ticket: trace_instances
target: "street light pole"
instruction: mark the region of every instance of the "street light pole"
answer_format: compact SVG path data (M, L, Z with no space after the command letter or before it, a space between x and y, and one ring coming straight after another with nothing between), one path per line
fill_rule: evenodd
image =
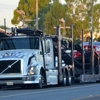
M36 0L36 30L38 30L38 0Z
M5 34L6 32L6 19L4 17L4 24Z
M91 23L91 56L92 54L91 59L91 64L92 70L92 74L94 74L94 55L93 42L93 29L94 17L93 18L94 14L94 6L93 8L94 4L94 0L92 0L92 14L91 18L92 16L91 20L92 18Z

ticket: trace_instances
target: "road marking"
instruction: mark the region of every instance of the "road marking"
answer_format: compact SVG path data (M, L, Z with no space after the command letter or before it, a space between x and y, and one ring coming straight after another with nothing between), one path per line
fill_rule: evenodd
M35 94L39 93L52 92L63 90L68 90L69 88L69 90L82 88L85 87L97 86L95 87L100 86L100 84L97 85L96 83L95 85L91 85L83 86L73 87L65 88L65 87L60 89L56 89L45 91L46 90L42 91L32 92L28 93L30 92L26 93L25 93L13 95L1 96L0 98L5 98L18 96L24 95ZM81 100L79 99L72 99L75 100ZM67 86L66 85L66 87L67 87Z
M100 94L98 95L93 95L95 96L91 95L88 95L90 96L80 98L72 99L73 100L82 100L92 98L100 96Z

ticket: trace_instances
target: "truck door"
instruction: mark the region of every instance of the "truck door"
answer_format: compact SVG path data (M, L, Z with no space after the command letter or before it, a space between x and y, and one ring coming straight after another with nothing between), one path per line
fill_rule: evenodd
M48 38L46 38L45 41L45 60L46 70L47 80L47 84L51 83L50 84L52 83L53 85L56 81L57 83L57 70L54 66L54 55L53 44L52 39Z
M47 70L48 69L52 69L54 66L54 61L53 57L54 59L53 47L52 48L53 45L51 39L45 39L45 59L46 63L45 61L46 65Z

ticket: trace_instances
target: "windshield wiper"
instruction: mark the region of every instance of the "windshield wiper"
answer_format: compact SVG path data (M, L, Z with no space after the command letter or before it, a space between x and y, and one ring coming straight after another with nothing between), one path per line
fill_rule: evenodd
M8 67L1 72L1 74L5 72L7 69L11 68L14 64L18 62L20 60L16 60L15 62L10 65L8 65Z

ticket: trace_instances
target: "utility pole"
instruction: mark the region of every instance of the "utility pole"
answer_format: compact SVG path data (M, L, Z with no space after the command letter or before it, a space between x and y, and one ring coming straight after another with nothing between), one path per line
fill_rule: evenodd
M4 24L5 34L6 32L6 19L4 17Z
M85 63L84 50L84 30L82 28L82 62L83 72L83 76L85 73Z
M58 76L59 80L58 79L59 85L62 81L62 71L61 70L62 62L61 49L61 30L59 25L55 28L57 28L57 32L58 40L58 74L59 72Z
M71 52L72 60L72 64L73 76L75 75L75 71L74 62L74 51L73 53L74 49L74 44L73 37L74 39L73 34L73 25L70 25L70 29L71 39Z
M94 0L92 0L92 12L91 16L92 14L91 19L92 19L91 22L91 64L92 70L92 74L94 74L94 55L93 42L93 29L94 17L93 18L94 14L94 6L93 8L94 4Z
M38 30L38 0L36 0L36 30Z

